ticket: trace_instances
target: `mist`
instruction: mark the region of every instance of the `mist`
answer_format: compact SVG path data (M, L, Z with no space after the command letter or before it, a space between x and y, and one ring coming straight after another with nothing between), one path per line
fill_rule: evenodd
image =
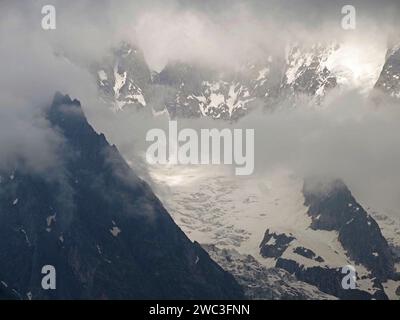
M0 168L9 168L22 159L29 169L43 171L57 160L57 146L63 141L43 118L43 108L49 105L55 92L60 91L80 100L90 121L97 131L104 132L111 143L115 143L127 159L145 174L147 168L142 158L146 149L145 133L152 128L168 128L168 115L154 117L149 113L114 113L98 105L96 83L88 68L90 64L101 59L123 40L141 48L152 71L160 71L171 61L202 64L215 68L234 69L248 61L262 59L281 50L289 43L343 42L357 44L357 51L376 56L379 64L383 64L388 45L399 36L399 1L357 1L353 3L357 11L357 28L353 31L344 31L341 27L343 1L177 1L91 1L87 0L71 3L64 1L53 1L57 14L57 30L45 31L41 28L41 9L47 2L3 1L0 5L0 102ZM301 175L322 174L344 179L357 195L392 208L400 208L400 169L400 139L398 133L399 113L398 102L388 101L378 109L366 96L354 91L333 91L318 108L308 101L298 104L296 109L284 110L280 107L276 113L253 112L235 125L208 119L180 120L180 126L196 128L222 128L231 127L254 128L256 135L255 174L284 166ZM161 110L160 106L155 105L154 110Z

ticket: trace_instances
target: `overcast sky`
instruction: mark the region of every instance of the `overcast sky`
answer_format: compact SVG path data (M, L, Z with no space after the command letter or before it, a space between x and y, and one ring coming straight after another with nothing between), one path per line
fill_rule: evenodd
M9 23L20 24L22 28L21 32L32 34L68 52L70 56L74 55L84 59L92 59L103 55L108 48L122 40L126 40L138 44L145 53L147 60L153 69L160 70L170 59L195 60L202 60L208 63L233 64L254 55L260 54L259 50L273 50L288 41L330 41L346 37L359 38L368 36L368 42L374 39L385 41L390 37L395 37L399 26L400 2L395 0L374 1L370 0L347 1L337 0L254 0L250 1L224 0L187 1L181 0L85 0L77 1L55 0L51 2L57 8L57 31L45 32L41 29L41 7L49 1L17 1L3 0L0 6L0 17ZM355 6L357 15L357 29L352 32L345 31L341 28L342 6L350 3ZM3 22L4 29L10 26Z

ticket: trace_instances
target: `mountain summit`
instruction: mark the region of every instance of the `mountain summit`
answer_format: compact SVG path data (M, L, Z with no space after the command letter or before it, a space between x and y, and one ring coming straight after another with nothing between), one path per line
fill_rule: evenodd
M9 292L22 299L243 299L242 291L232 276L217 265L197 243L192 243L173 221L168 213L147 184L136 176L114 146L110 146L104 136L96 133L87 121L79 102L57 93L47 113L47 118L52 127L62 135L64 142L60 149L58 173L53 177L17 169L12 172L1 172L0 197L0 292ZM56 269L56 290L44 290L41 285L43 277L42 268L49 265Z

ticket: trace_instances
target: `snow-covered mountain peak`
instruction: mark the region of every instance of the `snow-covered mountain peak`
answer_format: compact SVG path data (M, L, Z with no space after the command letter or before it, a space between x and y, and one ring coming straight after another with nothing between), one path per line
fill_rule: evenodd
M374 86L380 88L394 96L400 93L397 87L400 77L400 73L397 69L399 64L396 57L400 55L396 45L388 51L388 57L385 64L385 51L380 46L374 47L346 41L340 43L332 41L327 43L319 43L308 45L290 44L279 53L265 53L265 57L255 61L250 61L234 70L218 69L199 64L176 61L168 63L160 73L150 71L141 50L125 43L115 50L103 61L96 64L95 74L103 101L109 104L114 111L144 108L150 104L155 107L151 102L161 86L167 88L168 96L161 99L162 105L156 105L157 112L165 109L172 118L189 118L208 117L216 119L237 120L255 108L261 107L270 109L283 104L296 105L296 101L301 97L312 98L318 105L330 90L337 88L345 90L355 90L368 94Z
M400 98L400 43L390 48L387 53L386 60L381 73L377 82L375 88L387 94L392 97L396 98Z
M97 63L95 67L96 76L99 89L103 101L112 106L113 111L120 111L127 107L132 106L138 108L142 108L146 106L146 95L148 88L151 83L151 73L140 50L124 43L119 48L114 50L110 56L105 58L101 63Z

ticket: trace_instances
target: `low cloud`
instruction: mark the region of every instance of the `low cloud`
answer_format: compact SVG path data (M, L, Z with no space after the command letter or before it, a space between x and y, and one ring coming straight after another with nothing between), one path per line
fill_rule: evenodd
M255 176L261 176L265 173L283 169L289 170L300 176L305 177L318 175L335 179L340 178L348 185L359 200L389 210L400 208L399 194L400 186L400 137L398 133L398 124L400 120L400 110L397 102L389 99L377 106L373 100L357 91L344 91L334 90L327 96L323 105L317 106L310 100L304 97L295 109L284 106L273 112L267 112L261 109L252 112L238 122L230 124L226 122L203 118L199 119L182 119L178 121L180 128L193 128L197 130L203 128L255 129ZM106 111L103 116L98 116L96 126L105 132L110 141L116 144L135 169L148 179L145 153L149 145L145 140L146 134L150 129L159 128L168 133L168 115L156 117L143 112L139 113L124 112L114 115Z
M291 0L281 1L155 1L82 1L71 3L64 1L53 1L57 11L57 30L44 32L40 26L42 5L49 4L45 1L23 2L5 0L0 5L0 108L0 168L11 166L19 161L36 170L43 170L56 160L55 150L61 139L41 116L57 90L80 99L91 122L98 131L104 131L109 140L117 144L127 159L140 159L145 151L145 133L152 128L167 128L168 116L154 117L148 114L113 114L96 105L97 93L96 84L87 66L108 54L110 49L123 40L139 45L152 69L160 70L170 61L197 62L216 67L232 68L248 60L264 57L265 53L280 50L290 41L310 43L340 40L356 43L360 52L371 52L371 48L379 48L379 55L383 57L389 42L398 37L399 1L355 1L358 22L356 31L346 32L340 28L342 1ZM346 93L333 91L318 110L306 103L288 111L283 110L269 114L252 113L234 126L256 129L256 150L255 169L262 171L284 165L303 175L321 173L343 178L354 190L370 199L377 197L379 202L399 207L400 173L400 142L398 137L399 107L388 101L384 108L377 109L366 97L355 92ZM227 123L204 119L200 120L182 120L181 125L189 127L226 127ZM163 93L157 101L163 101Z
M57 161L56 150L63 139L50 126L44 117L45 108L49 106L56 91L62 91L77 96L87 97L94 94L96 90L91 77L88 72L78 67L65 58L58 56L54 47L49 44L43 30L36 29L31 25L32 20L27 18L22 5L8 7L0 13L0 50L1 54L0 65L0 161L0 169L15 169L16 164L23 165L30 169L43 171Z

